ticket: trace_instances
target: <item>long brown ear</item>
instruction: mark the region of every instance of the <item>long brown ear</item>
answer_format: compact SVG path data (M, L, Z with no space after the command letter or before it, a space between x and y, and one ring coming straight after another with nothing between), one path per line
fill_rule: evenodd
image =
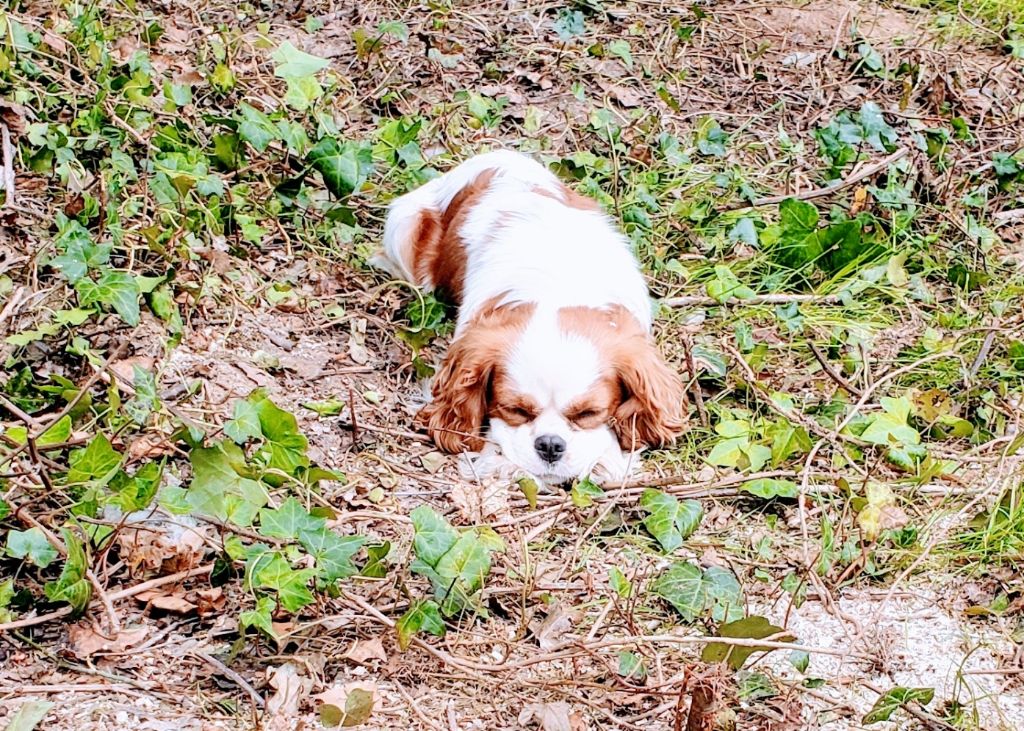
M425 406L418 416L439 448L450 453L481 450L486 443L481 434L487 413L487 402L494 371L513 342L516 332L521 330L533 309L533 305L518 305L486 307L450 346L444 362L435 377L432 390L433 398L431 403Z
M681 380L665 363L650 338L639 334L622 343L616 358L616 367L625 396L615 413L614 428L623 449L632 451L643 446L660 446L672 443L683 432L683 406L685 394Z

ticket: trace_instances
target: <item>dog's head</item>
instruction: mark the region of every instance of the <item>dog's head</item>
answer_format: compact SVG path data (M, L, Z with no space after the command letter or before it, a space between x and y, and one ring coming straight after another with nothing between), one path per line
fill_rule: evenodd
M509 460L530 473L550 482L562 482L588 473L608 451L620 448L627 451L670 443L682 432L683 389L679 378L666 365L644 328L623 307L539 309L533 302L491 306L463 328L452 345L433 385L433 400L421 414L435 442L448 452L479 451L490 438Z

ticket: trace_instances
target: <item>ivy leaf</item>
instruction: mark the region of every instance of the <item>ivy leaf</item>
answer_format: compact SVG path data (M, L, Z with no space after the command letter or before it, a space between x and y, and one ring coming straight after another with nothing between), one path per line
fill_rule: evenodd
M285 41L271 54L271 58L276 62L274 73L276 77L288 80L304 79L326 68L330 64L327 60L307 53L298 49L289 41Z
M237 445L226 440L208 448L198 447L193 449L190 455L193 471L193 478L187 494L188 503L199 513L230 522L243 527L250 525L261 507L266 504L268 497L263 487L256 481L247 476L248 471L244 455Z
M158 407L160 402L157 390L156 380L153 373L134 364L133 369L133 386L136 393L134 397L124 405L125 410L136 424L143 425L150 414Z
M885 412L874 415L873 419L860 436L864 440L878 445L889 446L893 444L916 445L920 443L920 433L907 423L911 410L911 402L904 396L899 398L883 397L879 400Z
M632 587L631 583L621 570L614 566L609 569L609 584L619 597L624 599L629 598L632 593Z
M573 504L578 508L586 508L592 506L595 500L604 496L604 492L601 487L588 478L583 478L574 482L570 492L570 497Z
M812 446L809 435L804 427L794 425L786 419L780 419L767 432L766 436L771 437L771 463L774 467L778 467L795 454L800 454L808 452Z
M63 528L62 533L63 542L67 549L67 557L61 574L56 582L47 583L44 587L45 594L52 601L64 601L70 604L76 614L83 612L88 605L92 595L92 585L86 577L88 567L88 563L83 544L71 529Z
M582 12L578 10L567 8L562 8L559 12L554 22L554 28L558 36L563 42L567 42L576 37L583 35L585 29L584 22L584 16Z
M257 559L257 566L251 578L251 584L256 587L267 588L276 591L281 607L293 613L314 602L314 598L307 585L317 572L313 569L292 569L289 563L279 552L274 551L265 553ZM269 560L265 558L269 554Z
M10 530L7 535L7 555L14 558L27 560L34 565L40 568L45 568L58 558L58 552L50 543L43 532L36 526L24 531Z
M440 614L438 604L432 600L421 600L413 603L407 611L395 624L399 647L403 651L407 650L414 635L421 631L426 631L438 637L443 637L445 633L445 624Z
M50 265L59 271L72 285L84 278L89 269L94 269L104 266L108 261L113 248L111 244L95 244L90 233L79 221L67 217L62 213L58 213L56 220L58 231L54 243L60 254L50 261Z
M118 271L106 271L95 281L83 278L76 282L75 288L78 293L80 307L86 307L98 303L112 307L126 323L133 326L138 324L140 317L139 297L140 293L139 285L131 274Z
M243 102L240 103L241 119L238 126L238 134L241 139L247 142L258 152L264 152L271 142L279 138L278 128L273 123L268 115Z
M383 578L387 576L388 569L388 565L386 560L391 550L391 544L388 540L378 545L372 545L367 547L367 554L368 558L359 574L371 578Z
M707 588L700 568L690 562L676 562L653 583L652 591L670 603L681 614L685 622L692 622L703 613L707 600Z
M235 401L233 409L233 418L224 424L224 431L226 435L238 444L243 444L251 438L259 438L262 434L259 417L259 411L253 403L246 399L240 399Z
M799 492L799 488L794 482L787 480L781 480L769 478L763 478L750 481L742 485L742 489L751 494L765 499L780 498L794 498L798 496Z
M779 641L792 642L796 638L787 634L781 635L785 630L781 627L773 625L765 618L760 616L751 616L721 625L716 635L720 637L751 639L761 639L780 634ZM724 662L734 670L739 670L751 654L760 651L769 651L774 648L764 647L747 647L713 642L706 645L701 656L702 661L709 663Z
M720 157L724 157L727 152L726 145L728 141L728 136L716 121L712 119L704 122L701 126L697 141L698 150L705 155Z
M647 677L647 670L642 658L638 655L629 651L619 651L618 676L639 683L643 683Z
M259 420L261 433L267 440L257 453L257 458L269 469L279 470L291 476L295 476L301 468L307 468L310 463L306 453L309 441L299 430L296 418L290 413L278 407L268 398L262 389L257 389L248 398L256 410ZM264 480L272 485L281 485L285 479L275 475L265 475Z
M342 536L325 527L320 527L315 529L305 529L299 535L299 540L303 547L315 560L319 578L328 583L360 573L351 558L356 554L366 540L360 536Z
M99 481L105 484L114 476L115 471L120 465L122 457L111 445L103 432L96 434L85 448L73 450L70 454L69 461L70 467L66 478L67 484L78 484L93 481Z
M443 614L450 616L470 604L474 595L478 592L491 568L491 554L496 546L484 537L476 529L463 533L449 551L442 556L435 567L436 572L441 581L441 585L434 585L437 598L442 599L441 610Z
M260 521L259 533L264 536L276 538L296 540L303 531L315 531L324 527L326 523L326 519L312 516L295 497L289 497L276 509L263 508L259 511Z
M25 701L19 707L17 711L7 720L6 731L33 731L55 704L47 701ZM17 22L11 17L8 21L13 24Z
M927 687L910 688L904 687L894 687L882 694L877 700L872 708L862 719L863 724L868 725L889 720L891 716L898 708L909 703L914 702L926 706L934 699L934 689Z
M751 288L741 283L728 266L724 265L715 265L715 278L706 283L705 288L708 295L720 303L724 303L732 299L745 300L753 298L756 293Z
M416 557L431 567L435 566L443 555L448 552L458 539L459 534L447 521L427 505L421 505L414 509L410 515L414 529L413 549Z
M609 53L620 58L629 69L633 69L633 60L631 52L631 47L628 41L621 39L617 39L608 43L606 47Z
M324 137L308 152L307 159L314 169L321 173L326 187L338 199L344 198L361 187L373 170L372 148L368 145L349 142L340 143L332 137Z
M731 420L727 419L719 422L715 427L715 431L721 438L712 449L707 458L708 463L717 466L738 467L745 451L750 446L750 423L744 420Z
M275 601L270 597L266 596L262 596L257 599L256 607L254 609L241 612L239 616L239 621L242 628L255 627L262 631L275 640L278 636L273 626L272 615L275 605Z
M641 496L640 507L648 513L643 522L645 527L658 541L666 553L670 553L681 546L684 540L695 531L699 524L703 513L701 505L697 500L687 500L681 503L672 495L653 489L646 489Z
M703 577L707 594L707 600L710 606L712 619L719 622L728 622L737 620L742 618L744 613L744 605L742 589L734 574L726 568L711 566L704 571Z

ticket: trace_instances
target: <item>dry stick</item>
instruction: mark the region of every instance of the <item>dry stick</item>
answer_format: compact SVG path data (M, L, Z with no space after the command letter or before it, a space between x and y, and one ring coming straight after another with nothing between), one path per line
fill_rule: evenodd
M728 207L723 210L743 210L777 204L791 198L799 200L809 200L828 196L840 190L847 188L884 170L890 165L905 157L911 151L906 147L902 147L897 150L882 160L853 173L841 181L833 185L789 195L778 195L759 198L747 204L740 204Z
M265 701L253 687L239 674L214 657L200 650L193 650L192 654L215 668L222 674L233 682L246 692L257 706L261 708L265 707Z
M174 583L210 573L213 568L213 563L207 565L150 580L126 589L111 593L107 595L112 603L134 596L167 584ZM71 615L74 611L73 607L68 606L46 614L0 624L0 633L42 624Z
M862 394L862 390L852 385L834 369L817 347L812 342L808 341L808 345L812 353L828 376L846 391L852 395L859 398Z
M5 206L15 207L15 189L16 179L13 166L14 148L12 144L10 132L6 124L0 123L0 144L2 144L3 176L3 186L6 192L5 202Z
M708 296L683 296L660 299L660 304L667 307L710 306L726 305L749 306L786 304L794 302L818 303L823 304L837 304L841 302L841 295L793 294L766 294L744 299L729 298L724 302Z

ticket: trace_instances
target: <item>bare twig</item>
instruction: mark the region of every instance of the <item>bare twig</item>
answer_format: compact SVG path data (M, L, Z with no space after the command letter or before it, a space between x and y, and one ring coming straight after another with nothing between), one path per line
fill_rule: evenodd
M255 704L262 709L265 705L265 701L253 687L239 674L214 657L200 650L193 650L192 654L215 668L223 675L233 682L246 692Z
M812 342L808 341L808 345L812 353L822 367L825 373L834 381L849 393L857 397L862 396L862 390L852 385L834 369L817 347Z
M667 307L706 306L718 306L723 304L733 306L756 306L786 304L794 302L799 302L818 304L837 304L841 302L841 295L791 294L767 294L745 299L730 298L723 303L709 296L683 296L660 299L660 304Z
M158 587L211 573L213 567L213 563L207 565L150 580L120 591L109 593L111 604L132 597ZM5 632L46 623L69 616L75 611L69 606L44 614L0 624L0 632Z
M906 147L902 147L897 150L879 162L865 167L833 185L793 194L770 196L756 199L748 204L739 204L728 207L723 210L742 210L778 204L787 199L810 200L831 195L836 192L852 186L863 180L867 179L886 169L890 165L905 157L911 151Z
M14 207L16 203L16 179L13 166L14 155L15 151L11 139L10 130L5 123L0 122L0 145L2 145L2 178L3 188L6 192L5 201L5 206Z

